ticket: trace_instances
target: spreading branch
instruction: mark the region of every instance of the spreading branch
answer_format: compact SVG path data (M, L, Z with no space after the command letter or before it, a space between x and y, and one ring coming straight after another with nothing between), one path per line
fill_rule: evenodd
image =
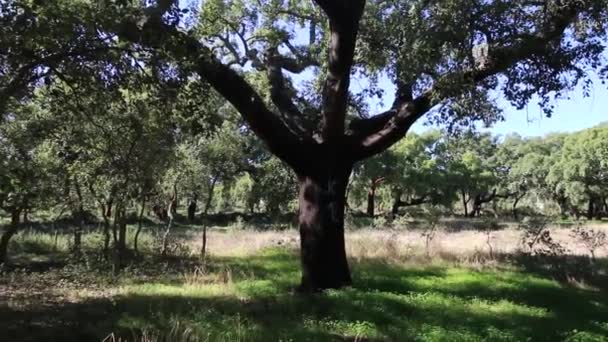
M354 53L360 20L365 6L365 0L342 0L338 1L322 0L314 1L319 5L329 18L330 28L330 39L328 69L327 77L324 83L322 113L323 121L321 129L321 135L323 142L329 142L339 140L344 134L346 112L349 92L350 74L354 58Z
M185 63L203 78L237 110L255 133L263 140L270 150L280 158L293 167L299 167L298 152L305 143L304 138L293 133L276 114L268 108L261 97L243 77L228 66L223 64L201 43L194 37L171 26L165 24L158 20L145 20L143 25L138 25L138 21L127 20L121 23L118 33L121 38L134 43L157 48L168 52L171 58L177 61L189 61Z
M404 137L412 125L436 105L457 94L442 91L441 85L452 83L454 79L474 85L478 84L489 77L505 72L518 63L524 60L545 54L551 49L553 44L561 40L565 31L576 19L578 14L585 7L586 2L572 0L560 7L546 20L546 24L535 33L523 35L512 44L499 46L489 46L486 62L466 70L448 74L438 78L432 87L414 99L410 88L404 83L398 85L396 102L391 110L376 117L365 120L357 120L351 124L352 135L358 150L356 158L361 160L385 150Z

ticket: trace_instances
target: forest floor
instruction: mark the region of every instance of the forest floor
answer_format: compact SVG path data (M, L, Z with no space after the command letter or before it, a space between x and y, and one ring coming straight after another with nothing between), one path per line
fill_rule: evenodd
M100 238L95 232L84 236L86 257L79 263L68 260L69 237L36 232L25 232L17 236L11 248L12 263L0 272L0 340L5 341L560 341L608 341L608 250L598 250L596 263L591 264L584 247L573 240L568 229L550 229L555 241L567 247L567 252L559 256L533 257L521 253L521 232L509 226L488 234L474 230L439 230L426 245L426 230L360 230L347 232L347 249L353 274L353 287L305 296L294 291L299 281L298 241L296 231L266 232L230 229L211 229L208 235L208 257L203 261L198 255L201 234L191 227L181 227L174 236L170 258L155 254L153 234L145 234L142 240L143 254L117 277L96 251Z

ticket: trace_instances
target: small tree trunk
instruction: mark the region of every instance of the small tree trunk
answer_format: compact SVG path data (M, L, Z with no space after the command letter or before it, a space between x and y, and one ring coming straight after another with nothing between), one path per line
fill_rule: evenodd
M16 209L11 212L11 222L4 232L0 238L0 264L6 263L8 256L8 249L10 240L17 232L19 228L20 221L21 209Z
M81 248L82 234L84 229L85 221L84 203L81 189L79 183L75 180L75 187L78 203L77 212L78 222L75 228L74 233L74 241L73 252L76 257L80 256L82 251Z
M516 196L516 197L512 205L512 210L511 210L513 218L516 220L518 219L517 208L517 206L519 202L523 197L523 195L521 196Z
M112 215L113 199L111 196L107 201L105 207L104 215L109 218L110 217L112 217Z
M346 167L341 170L333 170L329 176L312 176L298 175L299 183L299 220L301 244L302 277L300 289L304 291L314 291L331 288L339 288L351 283L351 278L345 250L344 225L345 193L349 175L351 169Z
M162 242L161 254L162 256L166 256L167 255L168 245L168 240L170 232L172 227L173 219L173 215L169 213L168 223L165 231L163 235Z
M201 245L201 258L204 259L206 258L207 246L207 224L205 223L203 223L203 231Z
M197 208L197 200L195 196L190 202L188 208L188 219L191 223L192 222L195 220L195 216Z
M177 214L178 198L177 184L176 181L173 185L173 193L171 198L171 202L169 206L169 212L173 214L174 216Z
M367 205L367 215L373 218L375 215L375 199L376 185L374 181L372 179L371 184L368 192Z
M588 203L587 218L588 220L592 220L594 217L594 199L592 198L590 198Z
M469 216L470 218L474 218L480 214L481 208L481 200L479 195L478 195L474 198L473 203L472 210L470 211Z
M134 251L136 254L138 251L138 239L142 229L144 212L145 212L146 197L142 195L142 200L140 212L138 218L138 227L134 237L133 245Z
M214 191L215 186L217 181L216 178L213 178L208 190L207 197L204 209L204 214L207 215L210 209L212 203Z
M168 223L165 231L163 235L162 242L161 254L162 256L166 256L167 255L168 245L168 239L172 226L174 218L173 209L174 202L172 201L169 206L168 215Z
M117 236L115 242L115 251L114 270L115 275L123 268L125 264L126 252L127 251L126 244L126 233L127 229L125 210L123 206L119 205L115 210L115 223L114 221L115 232L117 232Z
M463 190L461 193L462 199L463 208L464 212L464 216L467 217L469 216L468 211L468 202L466 198L466 194Z
M104 215L103 217L104 223L104 229L103 233L104 235L104 239L103 252L107 254L109 250L110 246L110 223L109 218ZM105 210L104 213L105 215Z
M402 191L398 188L393 195L394 196L394 200L391 211L392 219L396 218L399 212L399 208L401 207L403 203L401 199L402 197Z

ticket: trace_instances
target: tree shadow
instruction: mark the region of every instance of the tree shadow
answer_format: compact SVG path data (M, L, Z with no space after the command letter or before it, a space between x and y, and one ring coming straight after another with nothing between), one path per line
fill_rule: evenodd
M296 285L299 274L297 258L293 251L281 250L246 258L218 258L209 263L207 273L231 272L231 280L224 286L233 286L233 294L216 293L205 290L205 285L188 284L175 278L150 282L141 286L153 286L153 291L135 290L113 298L88 300L80 303L66 303L19 308L0 305L0 329L8 340L31 341L71 341L100 340L112 333L127 340L136 340L138 336L157 332L160 341L182 340L185 331L204 340L233 340L272 341L276 340L317 341L355 340L357 335L368 336L370 340L519 340L548 341L561 340L575 329L596 336L608 336L608 299L605 293L563 286L539 274L514 271L480 271L443 267L410 268L388 264L380 260L368 259L354 264L354 284L352 288L309 295L300 295L290 290Z

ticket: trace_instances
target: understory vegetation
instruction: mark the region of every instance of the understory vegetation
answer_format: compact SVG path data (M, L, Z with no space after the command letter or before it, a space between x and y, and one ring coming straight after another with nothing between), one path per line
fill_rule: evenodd
M15 237L12 245L13 263L4 266L0 280L0 325L4 338L17 341L81 341L85 340L128 341L475 341L483 340L500 341L605 341L608 334L608 249L598 248L593 264L588 249L572 235L573 226L543 226L565 250L562 254L529 253L530 247L523 239L527 232L516 224L505 225L493 231L489 249L483 221L454 221L439 222L431 244L425 244L426 222L414 222L390 229L364 228L347 231L347 250L353 270L353 287L305 296L295 291L300 276L297 232L292 230L245 230L243 221L210 228L208 234L208 253L203 259L200 254L201 231L184 222L175 224L175 236L166 255L161 255L163 227L147 226L141 235L139 252L118 276L113 273L111 264L99 250L104 237L94 230L83 233L83 256L77 260L73 258L69 231L46 232L43 227L25 229ZM584 228L600 232L608 232L604 224ZM128 229L131 238L135 227Z

